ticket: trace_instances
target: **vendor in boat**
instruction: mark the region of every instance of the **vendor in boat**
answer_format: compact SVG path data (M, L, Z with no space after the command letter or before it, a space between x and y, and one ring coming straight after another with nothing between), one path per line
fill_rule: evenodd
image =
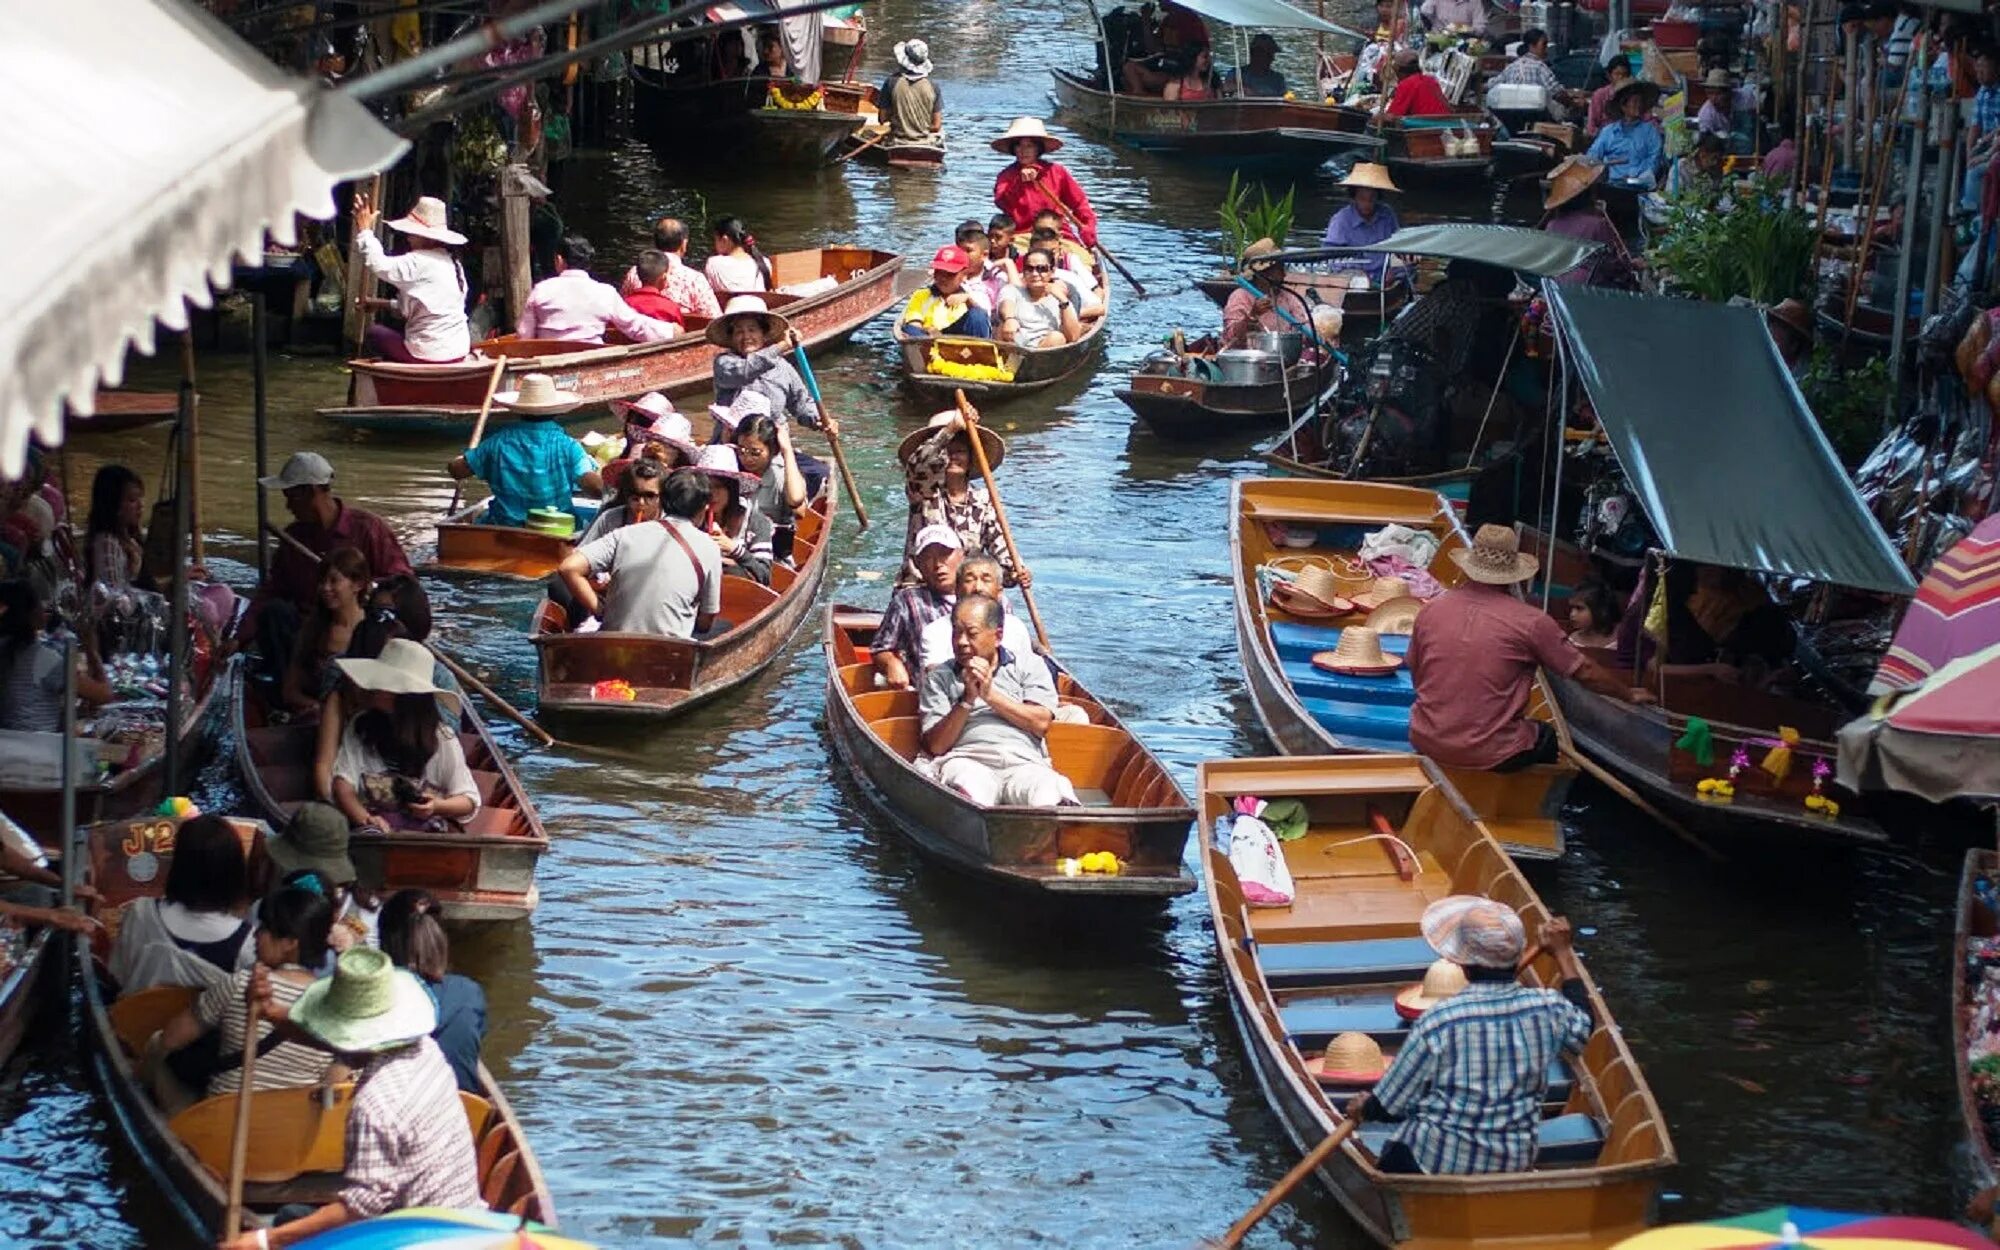
M596 280L589 271L596 251L582 236L570 235L557 242L553 262L554 274L533 286L516 323L519 338L603 345L607 328L613 328L634 344L671 340L680 327L642 315L629 306L616 287Z
M1587 137L1593 139L1617 114L1610 102L1619 89L1633 78L1633 70L1629 59L1621 53L1614 56L1605 66L1607 81L1591 94L1586 112L1585 132Z
M1707 96L1697 115L1696 130L1700 136L1717 136L1727 145L1733 133L1737 88L1728 70L1719 66L1708 71L1701 84Z
M932 621L948 620L956 600L956 576L964 555L961 539L949 525L931 524L920 530L912 540L913 558L921 579L918 584L895 589L871 643L872 664L882 684L893 689L913 690L925 675L922 652L922 636Z
M458 481L477 476L492 491L483 523L501 526L524 526L532 512L539 510L570 511L574 494L601 495L604 484L594 462L578 441L566 434L557 418L576 409L583 402L572 393L559 391L549 375L532 372L521 377L518 390L495 393L492 406L516 413L522 420L490 432L479 445L454 458L446 467L449 474Z
M1260 330L1293 331L1310 324L1311 312L1300 295L1285 287L1286 265L1273 257L1280 249L1270 238L1260 238L1245 248L1238 272L1256 288L1255 293L1238 283L1223 306L1220 349L1227 350L1243 347L1253 332Z
M0 684L0 729L33 733L60 733L63 727L66 678L63 649L45 635L48 610L32 583L24 578L0 581ZM75 663L76 694L86 708L112 702L115 695L98 657L94 629L79 630L80 647Z
M712 318L720 314L720 306L714 288L704 274L685 263L690 233L685 223L678 218L664 217L656 221L653 232L653 248L665 255L668 266L667 274L659 284L660 291L686 314ZM636 265L623 278L620 291L628 297L642 285Z
M940 88L932 77L933 67L925 40L913 39L895 44L892 51L898 70L885 81L880 93L880 113L889 125L888 143L892 145L921 145L942 146L942 98Z
M1350 189L1351 201L1331 217L1322 237L1326 247L1357 248L1379 244L1402 228L1394 209L1382 198L1385 194L1399 192L1386 166L1371 162L1357 162L1339 184ZM1336 258L1332 263L1334 269L1366 274L1379 285L1385 281L1394 259L1385 253Z
M1527 1172L1533 1169L1550 1068L1565 1056L1579 1055L1596 1028L1596 1016L1574 952L1569 922L1555 917L1542 925L1537 944L1556 961L1563 979L1559 991L1521 984L1518 967L1526 952L1526 933L1519 914L1505 904L1475 895L1452 895L1428 905L1420 921L1421 934L1442 957L1465 970L1467 987L1424 1012L1411 1027L1395 1057L1372 1091L1355 1094L1343 1108L1350 1119L1397 1122L1390 1140L1378 1151L1377 1168L1391 1174L1462 1175Z
M1162 88L1162 97L1168 101L1191 102L1211 101L1219 97L1221 90L1221 80L1214 70L1212 50L1207 44L1192 47L1186 69L1168 80Z
M1284 75L1274 67L1279 48L1275 38L1267 32L1258 32L1249 44L1247 65L1231 72L1225 79L1224 93L1232 97L1282 99L1289 88Z
M412 973L394 967L390 956L380 949L359 946L340 955L331 977L316 981L288 1006L279 1000L266 969L252 976L249 1001L286 1039L310 1042L355 1073L355 1087L347 1115L342 1185L334 1199L301 1217L269 1228L248 1231L220 1243L220 1250L268 1250L293 1244L347 1224L412 1207L482 1210L476 1149L453 1069L431 1035L439 1023L432 995Z
M1560 282L1625 289L1637 289L1638 262L1633 259L1599 199L1590 192L1604 181L1607 167L1589 158L1571 156L1550 172L1544 201L1545 215L1539 227L1546 232L1602 245L1588 260L1556 278Z
M1545 30L1532 27L1523 32L1519 41L1517 56L1489 81L1488 87L1504 85L1528 85L1542 88L1546 93L1548 113L1553 120L1561 122L1571 115L1570 109L1580 101L1577 95L1562 84L1548 64L1549 38Z
M972 456L967 430L976 429L990 469L997 471L1006 456L1006 444L1000 436L978 422L976 411L969 419L955 409L934 414L926 427L904 438L897 451L903 465L909 511L903 564L896 581L898 587L919 585L923 577L914 560L917 535L930 525L944 525L957 534L964 549L991 553L1003 563L1006 585L1030 586L1033 580L1027 568L1015 568L992 501L985 491L972 489Z
M1450 115L1455 111L1438 78L1422 69L1417 51L1405 48L1395 52L1393 63L1397 78L1395 89L1385 112L1388 117L1441 117Z
M1592 690L1632 702L1651 702L1647 692L1629 686L1574 647L1553 617L1517 597L1510 588L1531 579L1540 567L1536 557L1522 552L1514 529L1492 524L1480 526L1471 545L1449 552L1467 580L1424 606L1412 630L1407 659L1415 694L1410 721L1411 746L1448 767L1509 772L1556 760L1559 742L1550 724L1526 716L1538 669L1577 680Z
M114 592L133 588L152 589L151 580L143 573L146 503L143 482L137 473L122 464L111 463L101 466L93 477L83 554L85 575L92 583L101 583Z
M1725 190L1724 173L1727 142L1723 136L1706 133L1697 138L1693 151L1672 162L1665 185L1665 194L1670 199L1696 200L1713 204Z
M385 253L373 230L380 212L366 194L358 194L354 201L355 247L369 274L395 288L398 296L388 304L404 319L403 331L372 323L365 333L365 343L375 356L398 363L439 364L462 360L472 351L466 310L467 283L462 265L449 249L467 244L467 237L448 228L446 205L430 195L419 198L409 213L386 224L408 240L408 252L392 258Z
M1431 31L1460 31L1482 37L1488 29L1491 19L1483 0L1423 0L1417 11Z
M1051 765L1045 739L1060 701L1048 666L1041 658L1008 650L1000 644L1003 617L997 601L983 594L961 598L952 610L954 662L937 665L924 675L919 700L923 752L917 766L979 806L995 805L1045 807L1076 805L1079 801L1070 782Z
M930 337L946 334L982 338L989 337L992 331L991 316L966 286L965 276L971 262L966 250L954 244L939 248L933 257L931 283L912 293L899 318L899 327L904 335L912 337Z
M1056 211L1065 216L1064 226L1087 246L1096 247L1097 217L1082 189L1066 168L1044 158L1061 149L1063 141L1049 134L1040 118L1020 117L1013 122L1007 132L990 144L996 150L1015 159L996 178L993 197L996 206L1008 214L1019 230L1029 230L1041 211Z
M662 523L629 526L609 532L569 553L557 569L576 609L571 615L572 630L590 617L599 617L605 632L629 632L686 640L705 635L716 625L721 606L722 556L715 542L698 522L711 508L711 489L706 475L692 468L674 471L662 490ZM609 590L601 596L591 577L610 577Z
M1659 99L1661 88L1656 84L1636 78L1627 81L1613 93L1609 104L1614 117L1599 133L1588 150L1589 157L1608 166L1610 180L1621 185L1645 189L1655 187L1665 152L1660 127L1647 115Z
M786 356L791 353L791 327L783 316L770 310L762 298L750 294L732 297L723 316L711 321L704 332L708 342L723 348L712 361L712 386L716 406L710 412L724 424L710 441L720 441L723 429L736 427L744 415L735 411L739 396L753 392L768 404L768 413L781 424L794 423L823 431L830 440L841 433L837 419L823 412ZM830 470L826 463L802 451L797 452L798 468L806 480L809 497L817 493Z
M1055 283L1056 266L1054 254L1045 247L1028 252L1022 263L1023 285L1003 292L999 313L998 340L1021 348L1042 349L1061 347L1082 337L1083 331L1076 306L1068 297L1068 288L1058 288Z
M1706 678L1724 683L1762 686L1785 671L1797 648L1797 635L1790 618L1755 577L1743 570L1675 560L1665 573L1666 638L1651 667L1654 678Z

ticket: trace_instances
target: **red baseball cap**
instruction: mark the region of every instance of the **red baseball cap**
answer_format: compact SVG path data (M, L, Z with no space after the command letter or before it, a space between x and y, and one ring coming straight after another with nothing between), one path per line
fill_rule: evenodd
M955 245L945 245L935 253L931 266L933 270L951 273L961 273L969 267L969 257L963 249Z

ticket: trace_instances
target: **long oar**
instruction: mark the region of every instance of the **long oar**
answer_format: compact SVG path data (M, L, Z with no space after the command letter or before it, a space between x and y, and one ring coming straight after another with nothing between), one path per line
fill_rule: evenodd
M493 708L515 723L546 747L560 745L556 738L501 697L437 644L428 644L432 652L457 681L470 692L478 694Z
M1230 1227L1220 1239L1209 1239L1199 1243L1203 1250L1234 1250L1254 1227L1289 1196L1292 1191L1332 1156L1357 1129L1359 1122L1357 1117L1348 1117L1316 1147L1305 1155L1260 1201Z
M846 461L839 436L829 427L825 432L844 487L855 510L860 527L865 530L869 525L869 519L858 487ZM789 338L801 376L824 419L828 415L824 400L801 341L796 331L790 331Z
M507 358L503 356L496 358L468 446L468 452L477 448L481 441L495 393L508 363ZM444 515L449 517L458 511L462 493L463 479L455 479L452 499Z
M1107 262L1116 268L1142 299L1148 295L1146 288L1116 256L1100 242L1092 245L1093 249ZM1082 239L1082 226L1068 208L1051 194L1046 194L1042 197L1051 204L1055 210L1078 233L1078 238Z
M967 439L974 459L985 483L1012 563L1017 575L1025 568L1005 513L1004 506L977 428L978 415L961 388L955 391L956 404L967 425ZM1051 648L1029 585L1021 584L1020 589L1041 648L1046 652Z
M243 1200L258 1037L257 1033L258 1011L256 1001L246 993L239 1092L236 1101L232 1135L223 1241L233 1239L242 1231Z
M892 132L890 128L886 127L879 133L859 144L837 158L833 163L838 164L852 159L861 153L882 143Z

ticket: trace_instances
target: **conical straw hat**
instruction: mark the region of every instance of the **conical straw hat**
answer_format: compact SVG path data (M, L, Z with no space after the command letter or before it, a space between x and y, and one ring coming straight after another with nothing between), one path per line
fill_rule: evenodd
M1385 165L1369 162L1357 162L1339 184L1346 187L1367 187L1386 192L1400 192L1400 188L1393 183L1388 169Z
M1407 1018L1414 1018L1465 989L1469 983L1464 968L1446 959L1438 959L1429 967L1421 984L1408 987L1397 995L1396 1006L1399 1013Z
M1315 1075L1321 1082L1346 1085L1371 1085L1386 1072L1387 1063L1380 1045L1366 1033L1344 1032L1333 1038L1320 1058L1316 1062Z
M1363 626L1351 626L1342 630L1335 651L1315 653L1310 660L1315 667L1339 674L1368 676L1392 673L1403 664L1402 658L1382 652L1377 631Z
M1572 156L1559 163L1544 180L1546 188L1544 208L1551 211L1568 203L1604 178L1608 166L1581 156Z

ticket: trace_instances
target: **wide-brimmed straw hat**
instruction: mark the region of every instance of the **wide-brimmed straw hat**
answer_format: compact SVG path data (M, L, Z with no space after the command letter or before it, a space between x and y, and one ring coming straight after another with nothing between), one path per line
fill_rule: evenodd
M528 373L521 377L516 390L496 392L493 397L493 405L527 417L554 416L573 411L582 405L583 401L575 394L558 389L550 376L542 373Z
M1385 601L1370 612L1365 622L1365 626L1384 636L1406 636L1412 633L1414 624L1424 605L1421 599L1407 595Z
M1409 986L1396 996L1395 1004L1398 1014L1407 1019L1414 1019L1424 1012L1464 990L1470 982L1461 964L1441 957L1431 964L1420 984Z
M774 342L783 338L790 329L789 322L780 314L771 311L763 298L755 295L740 294L731 297L721 314L708 324L703 335L707 342L719 346L726 346L729 327L737 320L754 317L762 321L767 338Z
M388 227L402 233L455 246L467 243L467 237L449 229L446 204L436 197L424 196L417 200L407 215L387 222Z
M1375 577L1369 587L1348 597L1359 610L1371 612L1386 603L1411 596L1413 592L1408 580L1398 577Z
M346 815L327 803L307 802L300 805L282 832L274 832L266 838L265 847L269 859L282 876L304 869L316 870L334 886L346 885L357 880L357 872L349 853L350 822Z
M1473 895L1452 895L1428 905L1420 921L1420 933L1443 958L1459 965L1511 970L1516 966L1526 948L1525 927L1512 907L1485 897Z
M1451 550L1450 557L1471 580L1491 585L1509 585L1532 578L1540 567L1538 558L1519 551L1519 537L1511 527L1488 524L1479 527L1469 548Z
M338 1052L353 1054L379 1052L415 1042L429 1035L437 1026L436 1010L430 994L413 974L395 967L389 955L375 947L356 946L341 954L330 977L321 978L306 988L289 1009L288 1020Z
M714 478L725 480L735 479L740 485L754 486L761 480L755 475L742 470L735 446L723 443L707 445L699 448L692 466Z
M1042 156L1052 154L1063 146L1062 140L1048 133L1044 124L1040 119L1031 117L1018 117L1002 136L991 141L990 146L1004 155L1013 155L1013 145L1021 139L1033 139L1039 143Z
M1323 1055L1307 1064L1319 1082L1339 1085L1372 1085L1385 1073L1387 1062L1380 1045L1368 1034L1350 1031L1336 1035L1328 1044Z
M1735 86L1731 75L1725 68L1717 67L1711 69L1703 79L1700 85L1705 89L1728 89Z
M897 454L898 462L907 463L923 442L959 414L954 410L947 410L933 415L924 427L904 437L899 444ZM1006 455L1006 444L1003 438L982 423L976 426L984 448L989 468L997 469Z
M1339 184L1344 187L1371 188L1386 192L1399 192L1400 188L1395 185L1386 166L1378 163L1368 162L1357 162Z
M893 57L907 75L914 78L924 78L931 74L933 67L929 57L927 42L920 39L910 39L893 45Z
M1641 92L1646 94L1645 108L1649 109L1658 103L1662 90L1659 85L1648 80L1636 76L1615 90L1609 100L1609 110L1614 113L1621 109L1623 98L1634 92Z
M456 708L458 696L437 686L433 679L436 661L429 650L422 644L408 639L392 639L384 647L378 659L340 658L333 661L340 672L362 690L395 694L427 694L443 698Z
M1544 179L1546 189L1544 201L1544 210L1553 210L1568 203L1605 178L1608 166L1581 156L1570 156L1559 163Z
M609 406L625 423L650 425L662 417L677 414L678 410L669 398L658 392L649 392L634 400L611 400Z
M1358 676L1377 676L1391 674L1403 665L1402 657L1385 653L1380 647L1380 635L1374 630L1365 626L1351 626L1342 630L1335 650L1314 653L1310 660L1316 668L1343 675Z
M1275 266L1280 266L1284 263L1270 258L1281 250L1276 242L1267 236L1252 242L1244 248L1239 268L1244 272L1254 274Z
M1804 301L1789 297L1765 312L1767 323L1774 327L1782 327L1795 333L1808 346L1815 338L1815 323L1813 314Z

